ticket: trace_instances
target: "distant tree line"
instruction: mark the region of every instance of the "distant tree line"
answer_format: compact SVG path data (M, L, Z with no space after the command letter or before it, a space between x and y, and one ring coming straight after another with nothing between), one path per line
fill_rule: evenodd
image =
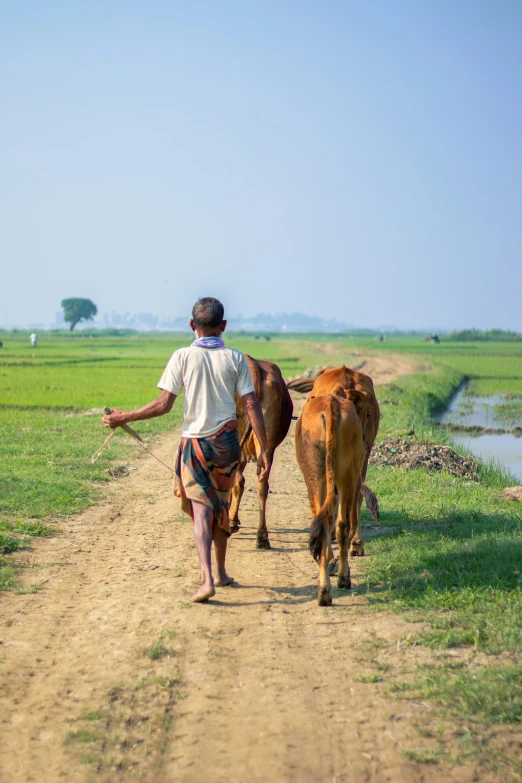
M455 331L447 335L446 339L450 341L463 342L494 342L513 341L515 342L522 341L522 334L518 332L498 329L494 329L483 331L476 329L467 329L465 330Z

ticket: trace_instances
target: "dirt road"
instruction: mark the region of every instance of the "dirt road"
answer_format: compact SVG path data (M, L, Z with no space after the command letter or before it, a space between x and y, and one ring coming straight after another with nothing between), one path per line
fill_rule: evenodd
M181 515L171 493L169 473L150 457L137 459L132 474L112 484L105 503L63 524L57 536L35 546L25 581L43 583L35 594L3 594L0 631L2 750L0 761L1 781L104 781L135 780L161 782L313 781L319 783L441 781L441 770L409 761L404 750L428 746L413 725L430 709L424 704L394 700L383 682L365 682L355 679L386 668L412 671L423 649L399 644L415 628L396 617L370 611L359 591L361 561L351 561L355 587L350 593L334 590L334 608L319 608L315 602L317 569L305 545L310 516L303 480L296 465L292 432L277 454L268 509L272 551L255 550L257 506L253 477L249 474L242 509L242 531L230 540L229 569L238 586L221 590L208 606L187 603L199 577L190 521ZM171 434L157 441L153 451L172 466L178 440ZM478 780L472 767L444 770L444 781ZM392 380L393 366L381 377L374 359L364 367L380 379Z

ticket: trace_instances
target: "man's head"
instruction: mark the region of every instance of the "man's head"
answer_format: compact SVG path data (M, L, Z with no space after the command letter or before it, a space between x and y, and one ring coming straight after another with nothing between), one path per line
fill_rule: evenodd
M199 299L194 305L192 311L192 318L189 322L192 330L197 332L198 336L218 336L225 330L227 322L223 319L224 313L224 308L222 304L218 299L211 297L204 297Z

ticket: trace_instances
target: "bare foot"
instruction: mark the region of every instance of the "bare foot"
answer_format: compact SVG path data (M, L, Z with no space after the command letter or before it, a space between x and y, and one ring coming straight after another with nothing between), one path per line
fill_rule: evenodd
M217 593L213 585L202 585L201 587L190 599L191 602L198 603L206 602Z
M221 578L220 579L215 581L215 585L218 587L227 587L232 585L235 581L232 577L226 574Z

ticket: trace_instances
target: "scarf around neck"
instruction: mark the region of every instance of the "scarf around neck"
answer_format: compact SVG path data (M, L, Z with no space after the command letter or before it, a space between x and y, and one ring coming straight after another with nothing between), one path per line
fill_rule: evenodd
M224 347L224 342L221 337L211 336L206 337L201 337L195 340L192 345L196 347L211 349L221 348Z

